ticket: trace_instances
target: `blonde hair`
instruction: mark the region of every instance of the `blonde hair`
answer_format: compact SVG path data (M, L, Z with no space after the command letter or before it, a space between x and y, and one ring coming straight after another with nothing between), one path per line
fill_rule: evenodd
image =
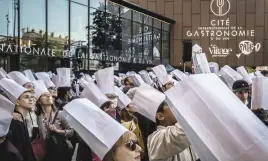
M117 141L107 154L105 156L102 161L116 161L115 157L116 151L118 147L124 144L128 141L131 136L135 135L134 133L130 131L126 131Z

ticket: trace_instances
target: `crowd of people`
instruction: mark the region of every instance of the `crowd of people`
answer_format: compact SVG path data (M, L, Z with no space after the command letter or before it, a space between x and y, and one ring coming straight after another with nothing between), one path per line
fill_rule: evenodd
M248 73L244 67L240 67L235 70L227 65L221 68L215 63L209 63L210 73L204 74L185 73L177 69L168 73L163 65L154 66L151 71L144 70L137 73L132 71L115 75L113 67L99 70L93 75L81 73L76 76L71 75L71 68L58 68L56 74L49 72L41 72L33 73L31 70L6 72L0 67L0 161L127 161L195 161L200 160L204 161L208 158L212 157L219 161L229 161L220 158L217 152L211 149L209 139L196 130L181 106L192 106L199 105L203 107L202 103L191 97L188 91L194 90L200 98L205 100L206 95L197 91L206 90L213 90L218 87L223 92L218 94L233 101L247 111L240 115L250 115L249 111L254 114L253 121L258 118L264 125L268 125L267 117L267 102L266 98L268 89L267 71ZM255 154L245 155L253 161L264 161L261 152L257 158L252 157L262 150L256 148ZM216 82L205 89L199 84L206 81ZM209 111L205 112L199 111L196 116L203 114L210 119ZM229 142L227 138L224 142L219 142L223 150ZM264 127L258 121L255 126L259 130ZM218 99L217 95L211 95L208 100ZM203 146L198 145L200 139L204 142ZM195 123L203 123L206 127L204 121L200 120ZM184 89L179 87L188 85L190 86ZM211 103L205 101L208 108ZM225 118L228 122L228 116L221 116ZM225 138L238 137L234 135ZM241 152L238 148L233 151ZM184 95L177 95L180 91ZM233 93L228 93L225 88ZM265 136L267 131L262 131ZM214 134L216 139L219 134ZM255 142L259 138L255 136ZM234 156L227 154L230 158ZM210 126L206 126L210 131Z

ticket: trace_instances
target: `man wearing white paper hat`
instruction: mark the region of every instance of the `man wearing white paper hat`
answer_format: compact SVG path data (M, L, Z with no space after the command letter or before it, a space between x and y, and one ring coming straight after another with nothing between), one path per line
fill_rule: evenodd
M0 152L1 160L6 161L23 161L23 159L20 153L15 147L9 140L6 136L8 134L9 128L13 117L14 107L16 106L5 97L1 95L0 96L0 107L1 111L0 116Z
M35 161L35 157L33 151L28 131L25 120L26 115L34 106L34 98L33 93L10 79L5 78L1 80L0 81L0 86L1 88L10 100L15 104L15 108L14 113L15 113L21 116L21 120L23 120L24 121L15 120L13 119L10 126L11 135L9 136L8 136L13 145L18 149L22 156L24 161Z
M148 141L147 145L148 149L148 153L150 161L164 160L171 161L182 161L183 157L185 161L191 161L191 152L188 150L190 146L188 140L183 131L181 127L178 123L167 103L165 101L165 95L155 89L147 84L142 84L137 90L134 96L133 102L135 106L136 111L140 113L155 122L157 126L157 130L148 137Z
M8 73L7 77L13 80L20 85L29 90L34 90L34 86L30 80L24 75L20 72L18 71L15 71Z
M166 70L164 65L159 65L157 66L152 68L152 69L156 75L158 79L161 86L161 90L164 92L173 87L174 86L174 82L170 78Z

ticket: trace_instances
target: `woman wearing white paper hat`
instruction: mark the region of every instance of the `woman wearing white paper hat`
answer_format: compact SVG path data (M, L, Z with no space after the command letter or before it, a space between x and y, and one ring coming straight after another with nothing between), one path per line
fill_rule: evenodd
M134 110L134 106L132 103L132 102L129 97L122 92L118 87L115 87L116 94L118 95L118 106L121 110L120 113L120 117L121 121L120 121L127 129L131 131L137 136L139 144L140 145L142 149L142 153L144 153L144 148L145 150L143 138L139 127L138 120L134 115L135 111Z
M73 136L73 129L71 129L68 123L64 117L62 115L62 111L56 111L54 107L52 97L51 95L44 84L41 80L39 80L34 82L36 88L35 89L35 96L37 100L37 109L36 113L38 117L37 120L39 128L39 133L40 135L42 140L46 142L47 146L46 150L47 152L44 160L51 161L55 161L62 160L67 161L71 159L70 153L72 152L72 147L68 139L69 138ZM53 139L57 139L57 143L67 147L64 148L59 148L54 144L50 141Z
M0 107L1 111L0 116L0 152L1 160L6 161L23 161L23 159L20 153L15 147L9 140L6 136L7 135L9 130L10 124L12 120L14 109L14 104L8 100L8 99L1 95L0 96Z
M102 161L140 161L140 153L141 149L137 143L137 139L135 135L109 116L93 103L87 99L81 98L72 101L66 105L63 111L71 126L73 126L76 131L86 143L97 155ZM109 135L102 135L107 134Z
M20 115L22 121L17 120L13 119L10 126L10 134L8 137L13 145L17 148L25 161L36 161L33 151L28 131L26 124L25 119L26 114L34 107L34 98L33 93L10 79L5 78L1 80L0 81L0 86L3 91L9 99L10 100L15 104L15 108L14 113ZM12 108L14 107L9 107Z
M188 140L183 130L177 121L171 110L168 105L165 101L165 95L147 84L144 84L139 87L135 93L133 101L135 105L135 109L140 113L154 122L156 122L157 130L151 134L148 138L147 146L148 148L148 153L150 161L164 160L177 161L195 161L196 159L194 152L191 152L194 150L190 150L190 145Z

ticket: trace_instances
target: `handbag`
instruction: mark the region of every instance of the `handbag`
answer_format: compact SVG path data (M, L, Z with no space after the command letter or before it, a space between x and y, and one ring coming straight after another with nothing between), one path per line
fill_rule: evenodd
M46 148L48 151L48 153L58 154L67 153L67 152L72 150L73 148L71 144L69 143L68 142L65 137L61 135L54 132L52 132L48 137L46 140ZM58 115L59 110L58 112L57 110L57 113L56 113L54 118L52 124L54 124L56 119Z
M36 139L31 143L34 155L37 161L39 161L43 160L43 159L45 155L45 149L44 140L43 140L38 137L37 139Z

